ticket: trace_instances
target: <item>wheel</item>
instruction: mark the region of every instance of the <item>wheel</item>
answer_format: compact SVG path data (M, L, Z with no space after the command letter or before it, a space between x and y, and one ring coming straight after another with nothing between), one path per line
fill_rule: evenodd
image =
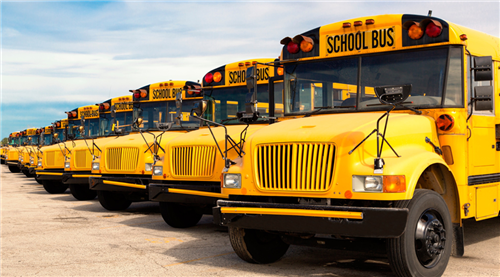
M160 211L163 218L166 223L170 226L176 228L185 228L195 226L199 221L203 215L202 213L198 212L192 207L180 205L176 203L164 202L160 202Z
M58 194L63 193L67 190L68 186L69 185L66 185L61 182L44 180L42 182L44 188L48 193L53 194Z
M396 206L400 208L408 208L409 212L405 231L400 237L387 240L387 249L389 261L392 269L397 276L420 276L422 277L441 276L446 268L451 254L453 237L453 229L450 214L444 199L436 192L429 190L420 189L415 191L413 198L409 201L397 201Z
M31 178L36 176L34 174L30 174L29 171L29 169L22 169L22 172L26 177Z
M124 210L128 208L131 205L132 201L128 200L123 193L118 192L106 191L97 191L97 193L98 199L101 205L106 209L111 211Z
M70 184L69 186L71 194L73 195L75 199L80 200L90 200L95 199L97 195L96 191L92 190L86 185Z
M233 227L229 227L229 234L231 245L238 256L245 261L252 263L261 263L261 264L274 262L280 259L285 254L289 247L289 245L282 241L281 237L279 235L266 232L261 230L245 229Z
M8 167L10 171L10 172L15 173L19 173L20 171L19 167L15 165L13 166L8 166Z
M36 177L36 173L35 176L34 176L37 183L41 184L42 186L43 184L43 182Z

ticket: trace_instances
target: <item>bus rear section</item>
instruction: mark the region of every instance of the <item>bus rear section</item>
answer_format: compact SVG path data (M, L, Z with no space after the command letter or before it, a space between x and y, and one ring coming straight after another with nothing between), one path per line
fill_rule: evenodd
M284 116L294 116L299 119L280 122L258 130L249 138L242 161L232 166L223 174L222 193L229 195L227 200L220 200L214 210L214 221L229 227L230 240L234 250L242 260L254 263L269 263L280 259L286 252L290 244L323 245L341 249L350 245L362 246L378 240L383 242L393 271L398 276L442 276L451 255L462 256L464 252L462 219L471 218L478 220L498 217L500 163L498 157L499 91L499 39L434 17L404 14L363 17L322 26L296 36L283 39L284 95Z
M194 103L201 101L202 96L199 84L191 81L167 81L149 85L135 90L131 90L133 97L133 120L131 133L125 136L121 136L103 146L100 156L93 162L92 173L98 175L89 177L89 186L91 190L97 191L99 202L106 210L122 210L128 208L132 202L149 200L148 193L148 186L151 180L151 176L154 163L163 157L165 146L170 140L187 132L198 129L200 124L198 120L190 120L189 115Z

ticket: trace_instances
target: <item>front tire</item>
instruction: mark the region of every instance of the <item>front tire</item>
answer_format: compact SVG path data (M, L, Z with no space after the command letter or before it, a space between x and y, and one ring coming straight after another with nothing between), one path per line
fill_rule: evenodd
M43 184L42 180L38 179L36 173L35 176L34 176L37 183L43 185Z
M280 235L274 234L261 230L246 229L233 227L229 227L229 235L231 244L236 254L242 259L250 263L257 263L262 264L271 263L277 261L285 254L289 247L289 244L287 244L282 240Z
M114 211L125 210L131 205L132 201L128 200L123 193L119 192L107 191L97 191L97 193L98 199L101 205L106 209L110 211Z
M19 173L21 171L18 166L14 165L15 166L8 166L8 167L10 171L10 172L15 173Z
M398 276L415 276L424 277L441 276L446 268L451 254L453 237L453 229L450 214L445 201L438 193L430 190L418 189L410 201L398 201L395 207L402 208L409 208L409 213L405 232L398 238L388 239L387 244L387 249L389 261L393 272Z
M198 212L192 207L180 205L176 203L164 202L160 202L160 209L162 217L167 224L172 227L177 228L186 228L194 226L198 223L203 215L202 213Z
M68 189L68 185L66 185L61 182L53 181L49 181L45 180L43 181L42 182L43 186L46 191L51 194L59 194L63 193Z
M70 184L69 186L71 194L73 195L75 199L80 200L92 200L96 198L97 194L97 192L89 188L88 185L84 185Z

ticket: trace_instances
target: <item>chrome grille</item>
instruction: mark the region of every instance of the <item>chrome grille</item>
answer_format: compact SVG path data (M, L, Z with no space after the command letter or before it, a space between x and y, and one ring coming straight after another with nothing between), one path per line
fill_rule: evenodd
M215 155L216 151L215 147L211 146L190 146L186 147L172 147L171 162L173 175L178 176L205 177L212 176L214 170L215 162Z
M106 165L108 170L121 171L134 171L137 169L139 157L139 149L132 147L123 147L121 148L108 148L106 152Z
M265 190L282 191L306 191L319 192L329 190L333 177L335 147L333 144L323 143L287 143L289 144L267 145L260 145L256 150L256 160L255 160L259 187Z

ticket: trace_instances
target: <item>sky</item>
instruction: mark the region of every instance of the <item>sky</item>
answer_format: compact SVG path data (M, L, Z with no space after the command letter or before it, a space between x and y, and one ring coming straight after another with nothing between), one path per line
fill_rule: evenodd
M320 26L357 17L384 14L415 14L426 15L430 9L433 16L496 36L500 38L500 1L473 2L467 1L392 1L387 2L369 1L187 1L12 1L0 0L1 17L1 93L0 128L1 138L7 137L11 132L33 127L41 127L66 117L65 112L84 105L99 103L111 98L130 94L128 90L163 81L174 80L199 81L209 71L225 64L247 59L279 57L281 49L280 40L287 36L291 37Z

